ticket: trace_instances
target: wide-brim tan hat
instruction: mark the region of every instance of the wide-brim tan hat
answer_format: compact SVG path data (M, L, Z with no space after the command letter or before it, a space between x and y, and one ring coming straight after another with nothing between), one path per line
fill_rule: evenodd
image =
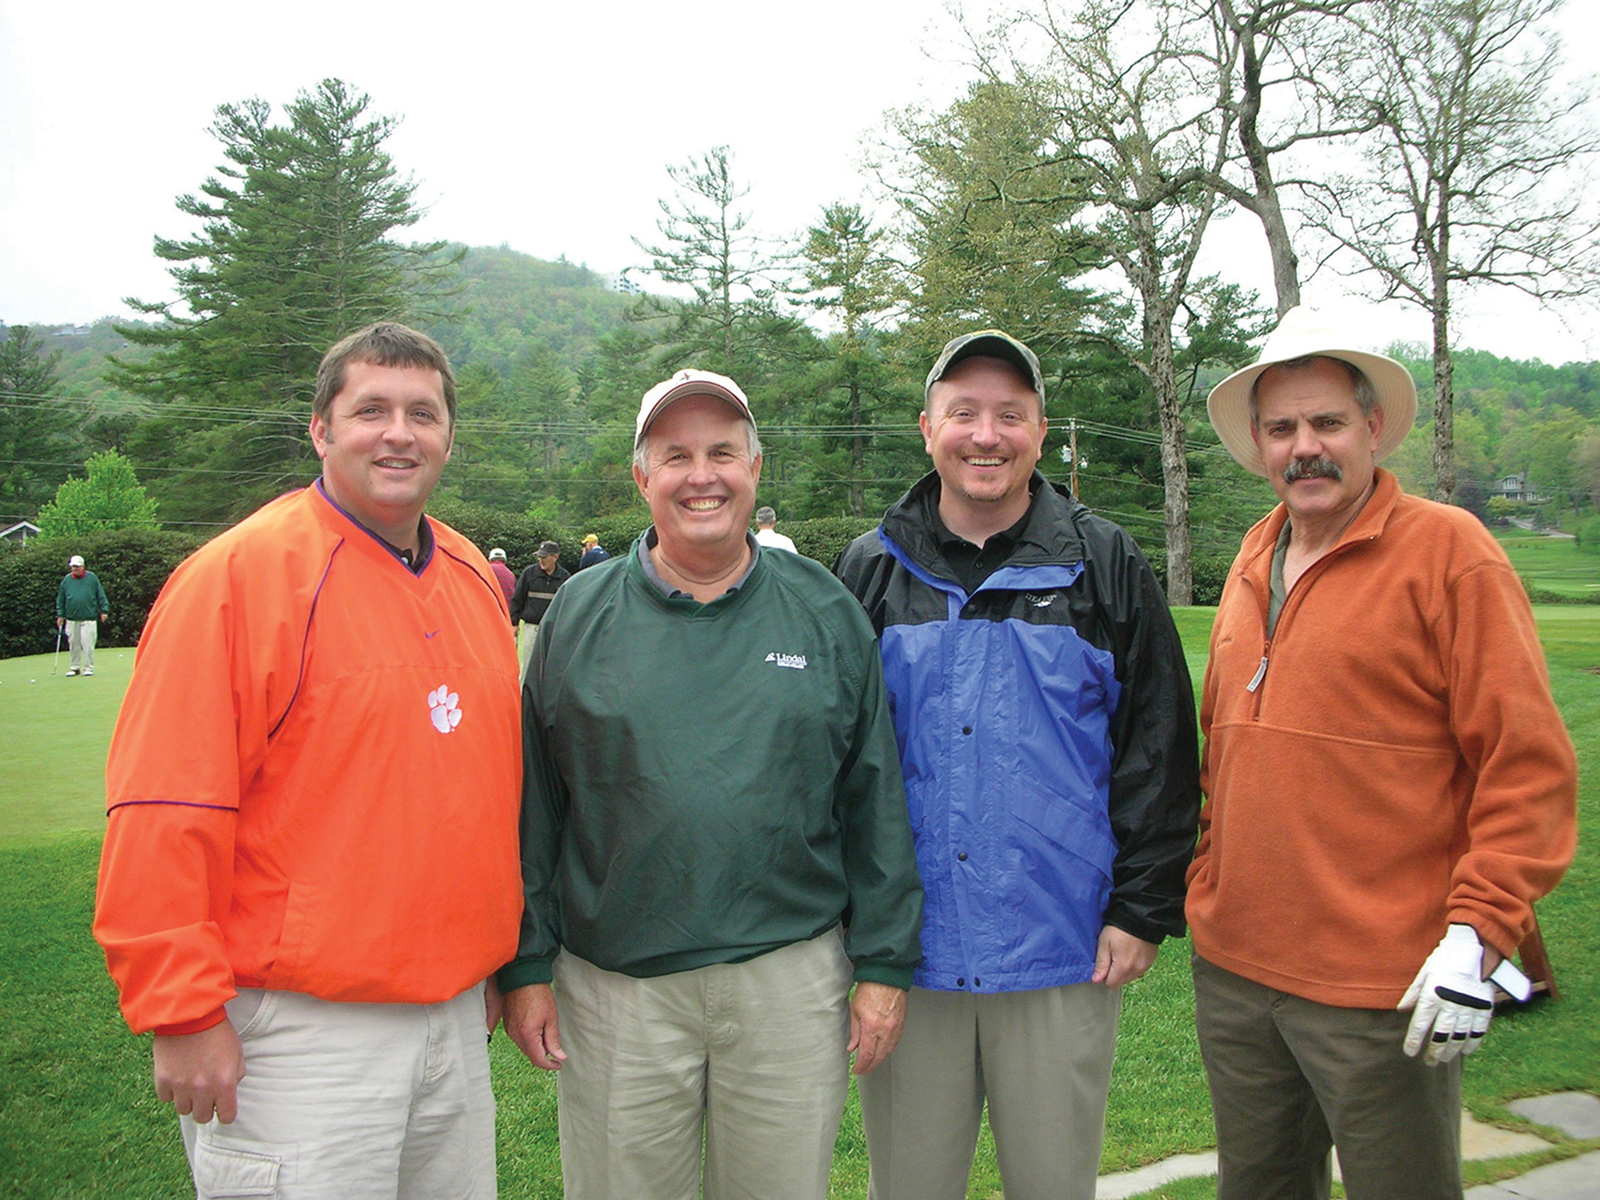
M1298 306L1286 313L1263 347L1260 359L1253 365L1232 373L1211 391L1207 403L1209 418L1220 440L1239 463L1253 473L1265 477L1267 472L1252 432L1250 397L1256 378L1271 366L1313 355L1346 361L1361 370L1373 385L1384 419L1373 458L1380 462L1398 447L1415 424L1418 400L1415 383L1407 368L1392 358L1368 351L1351 349L1349 330L1340 328L1317 310Z

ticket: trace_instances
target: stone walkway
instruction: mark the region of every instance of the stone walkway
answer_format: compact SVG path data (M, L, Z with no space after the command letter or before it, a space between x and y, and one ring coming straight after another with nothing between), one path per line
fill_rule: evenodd
M1572 1159L1544 1166L1517 1177L1467 1190L1467 1200L1600 1200L1600 1150ZM1103 1176L1098 1180L1097 1200L1126 1200L1184 1178L1216 1174L1215 1152L1176 1156L1136 1170ZM1600 1138L1600 1098L1582 1091L1539 1097L1512 1103L1509 1109L1533 1123L1557 1128L1572 1138ZM1511 1131L1477 1122L1464 1112L1462 1132L1463 1158L1476 1161L1534 1152L1545 1148L1550 1144L1535 1134Z

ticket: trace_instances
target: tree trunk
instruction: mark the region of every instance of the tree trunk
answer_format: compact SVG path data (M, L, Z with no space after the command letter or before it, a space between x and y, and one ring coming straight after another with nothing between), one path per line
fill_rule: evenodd
M852 364L849 379L849 409L852 427L851 456L852 475L848 489L850 512L852 516L861 516L865 510L864 485L866 474L865 450L866 440L862 423L863 419L859 381Z
M1448 295L1443 286L1436 291L1432 314L1433 337L1434 411L1434 499L1442 503L1450 503L1456 487L1456 474L1453 450L1453 363L1449 345L1448 327L1449 313Z
M1163 473L1168 604L1186 607L1192 603L1192 553L1189 519L1189 485L1186 454L1186 432L1182 417L1179 389L1176 376L1170 318L1149 321L1152 379L1156 392L1161 431L1161 457Z
M1251 173L1256 198L1254 210L1263 227L1271 256L1278 314L1280 318L1301 302L1298 275L1298 258L1294 251L1272 173L1269 153L1260 138L1258 126L1263 90L1261 64L1256 44L1254 17L1248 23L1240 21L1229 4L1223 4L1223 10L1239 39L1242 60L1243 96L1239 109L1239 139Z

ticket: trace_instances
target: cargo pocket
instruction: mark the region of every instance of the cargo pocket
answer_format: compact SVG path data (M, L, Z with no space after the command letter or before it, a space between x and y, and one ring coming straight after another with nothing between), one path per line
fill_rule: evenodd
M228 1200L251 1197L273 1197L277 1195L279 1179L283 1166L283 1156L267 1143L255 1143L260 1149L249 1149L244 1145L202 1139L196 1142L193 1168L198 1200Z

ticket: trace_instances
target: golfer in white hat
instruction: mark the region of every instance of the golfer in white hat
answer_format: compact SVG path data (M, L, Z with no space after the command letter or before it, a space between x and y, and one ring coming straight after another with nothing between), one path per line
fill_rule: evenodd
M87 569L83 555L73 554L69 560L69 571L59 585L55 605L55 618L58 631L58 647L61 629L66 631L70 649L68 676L93 676L98 623L108 617L108 601L104 588L96 575Z
M1282 502L1248 532L1226 582L1212 636L1201 711L1205 804L1186 908L1193 939L1198 1034L1213 1099L1219 1147L1218 1199L1328 1197L1330 1147L1336 1146L1349 1197L1460 1197L1460 1064L1487 1032L1495 993L1486 976L1532 929L1532 902L1555 885L1573 855L1576 763L1548 682L1527 596L1496 542L1471 513L1407 495L1378 463L1401 442L1415 420L1416 388L1400 363L1363 349L1313 311L1294 309L1268 340L1259 362L1227 378L1208 397L1212 424L1237 461L1268 480Z

